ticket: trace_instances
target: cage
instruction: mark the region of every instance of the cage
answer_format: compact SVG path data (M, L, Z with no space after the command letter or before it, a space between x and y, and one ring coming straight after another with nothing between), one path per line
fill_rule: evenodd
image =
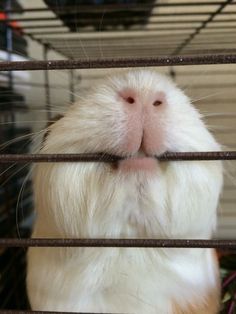
M55 1L3 0L0 6L0 104L0 136L1 142L0 175L0 313L4 313L8 310L30 311L25 289L25 255L27 246L67 246L177 247L218 247L222 270L222 313L236 313L235 301L236 282L235 267L236 229L235 196L235 166L236 152L235 121L236 117L235 100L236 49L235 32L236 1L232 0L199 1L173 0L141 1ZM194 105L198 108L212 132L223 146L224 151L198 154L185 153L166 156L168 160L223 159L226 170L225 183L218 214L219 224L213 240L163 240L151 239L147 240L81 239L29 240L34 215L30 163L44 161L73 160L79 161L97 158L91 155L81 156L41 156L35 153L42 140L42 130L49 123L53 123L69 106L97 80L118 68L127 67L150 67L171 76L186 92L193 100Z

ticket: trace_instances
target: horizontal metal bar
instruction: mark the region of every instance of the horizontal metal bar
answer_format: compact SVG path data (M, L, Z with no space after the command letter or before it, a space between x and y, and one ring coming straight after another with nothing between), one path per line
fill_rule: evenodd
M192 11L194 12L179 12L155 13L151 14L151 17L155 17L186 16L208 16L213 13L208 11L206 12L199 11L201 12ZM41 17L32 17L26 18L22 17L12 18L1 20L1 23L22 22L37 21L58 21L57 17L50 16L48 17L43 16ZM68 17L63 17L63 21L66 21L72 23L77 23L75 22L82 23L91 23L95 22L99 23L101 21L101 17L95 17L91 19L91 17L89 16L83 15L83 17L76 15ZM146 18L144 14L143 16L131 17L124 17L123 16L122 21L128 21L132 22L137 23L140 21L146 20ZM106 14L103 19L107 22L118 22L122 20L118 18L111 19L113 18L106 18ZM236 14L235 10L234 12L228 11L230 12L222 12L221 15L225 15L224 16ZM75 12L72 13L75 14ZM77 12L80 13L82 12Z
M48 7L28 8L18 9L4 10L4 12L9 14L14 13L38 12L52 11L50 10L54 9L61 13L66 12L64 13L87 12L104 12L104 10L107 12L116 11L121 9L123 10L128 8L130 10L140 10L158 7L176 7L207 6L216 6L224 4L224 1L220 2L212 1L205 2L200 1L188 2L166 3L144 4L118 4L96 5L92 5L64 6L66 7L58 6L50 8ZM236 4L235 2L231 5Z
M195 23L192 21L188 21L190 25L186 26L179 26L174 24L180 24L179 21L174 21L172 20L173 25L169 22L172 26L173 27L168 27L165 25L163 25L163 28L160 28L160 25L156 28L152 27L153 28L147 28L146 27L145 32L150 31L173 30L193 30L196 28L193 24L201 23L201 21L195 21ZM31 30L46 29L52 30L53 29L66 29L66 26L62 24L48 24L35 23L28 25L24 25L24 31L31 32L30 34L34 35L35 33L34 31L32 34ZM212 24L214 25L208 27L207 29L218 29L222 30L225 29L234 28L234 26L226 25L216 26L218 25ZM98 33L114 33L121 32L121 30L117 29L108 30L110 29L104 31L102 30ZM82 29L80 29L79 31L78 38L81 33L97 33L92 29L88 30ZM145 30L142 28L135 28L128 32L142 32ZM153 25L160 24L158 21L152 21L152 24L150 21L149 25ZM63 32L69 34L71 33L68 29ZM15 29L20 28L18 29L22 29L22 27L15 27ZM218 23L222 23L221 19ZM180 22L184 24L186 23L182 22ZM223 21L223 23L227 23L225 22ZM48 33L51 34L51 32Z
M122 159L121 157L113 155L95 154L0 154L0 164L3 163L15 162L19 163L36 162L97 162L116 162Z
M0 310L0 314L113 314L111 313L102 313L97 312L95 313L89 312L84 313L86 312L65 312L45 311L39 311L21 310ZM121 313L124 314L126 313Z
M18 239L0 238L0 247L112 247L135 248L199 248L215 248L236 249L236 240L217 240L187 239L60 239L36 238Z
M32 25L24 25L24 30L25 30L29 32L29 30L40 29L61 29L65 29L66 27L65 25L61 24L47 24L41 25L41 23L35 25L35 23ZM178 30L192 30L195 28L192 26L184 27L175 27L175 24L172 28L171 26L171 30L177 29ZM82 32L83 33L96 33L93 29L91 30L81 30L80 29L79 34ZM132 29L132 33L134 31L143 31L143 28L137 28L135 29L136 30ZM102 30L99 32L108 33L109 31L109 30L103 31ZM113 30L110 30L111 33L115 32L117 30L111 29ZM70 32L68 29L64 32L69 34ZM160 31L160 27L159 27L155 29ZM145 32L151 30L149 29L145 29ZM156 23L151 23L151 25L154 25L158 23ZM121 32L122 31L118 30L117 31ZM35 34L35 32L30 34ZM230 26L226 26L227 28ZM19 26L18 28L20 28ZM168 28L167 29L168 31Z
M0 163L10 163L15 162L19 163L36 162L110 162L116 162L126 158L120 156L107 154L103 153L95 154L91 154L86 154L0 154ZM206 160L236 160L236 151L217 151L213 152L171 152L165 153L159 156L154 156L160 161L183 161Z
M70 60L62 60L40 61L41 60L33 61L28 61L0 62L0 71L8 71L12 70L16 71L25 70L58 70L67 69L102 68L138 67L147 66L145 67L154 66L187 65L214 64L227 64L236 63L236 54L217 54L213 55L205 54L199 55L170 56L151 58L126 58L110 59Z
M41 311L23 310L0 310L0 314L118 314L116 313L108 313L102 312L104 313L94 312L68 312L56 311L58 312L52 311ZM119 313L122 314L127 314L125 313Z
M193 30L197 27L191 26L177 26L181 23L168 22L169 26L164 25L161 27L154 27L147 29L146 28L144 33L138 37L145 38L147 32L148 34L155 33L154 41L155 40L158 41L158 37L172 37L180 40L180 38L188 35L188 33L178 34L177 35L176 31L188 31ZM65 30L65 26L63 25L57 27L57 25L53 26L53 27L45 25L42 28L40 24L35 27L31 25L28 27L23 28L26 30L25 34L29 36L30 35L34 36L45 35L43 36L61 35L63 36L71 34L68 30ZM222 30L226 29L235 30L235 26L215 26L211 27L208 27L207 30L212 29L218 30L218 29ZM78 38L83 34L96 34L94 30L80 30L78 33ZM119 29L112 30L100 31L101 35L106 34L113 34L120 33ZM143 32L143 29L139 28L136 28L129 32L134 34L139 32ZM223 35L227 36L227 37L233 33L225 32L221 32L221 34L224 33ZM90 41L95 38L87 38L83 40ZM52 39L54 41L59 41L60 37ZM166 31L174 31L174 33L167 34ZM211 33L213 36L217 35L216 31ZM205 36L209 35L209 33L204 33L200 36L206 35ZM105 37L100 40L107 40L107 37ZM124 40L128 38L127 34ZM47 37L43 37L43 39L47 39ZM68 38L69 42L72 38ZM155 32L159 32L157 35ZM114 37L110 39L114 40ZM51 40L50 36L48 39ZM52 43L52 41L49 42Z
M175 32L162 33L166 30L163 28L153 28L147 29L143 32L140 33L140 29L135 29L126 33L126 35L119 30L115 30L103 32L99 32L100 40L112 41L112 42L118 38L118 39L126 41L130 39L133 40L138 38L143 40L147 38L148 39L153 38L154 41L159 39L157 37L166 37L171 39L176 38L180 39L189 35L189 30L195 30L195 26L190 29L186 26L187 32L183 32L177 28L180 27L175 25L174 21L171 25L171 30ZM89 36L85 36L88 34L88 31L81 31L78 33L70 33L67 31L60 36L56 36L45 33L45 37L37 37L33 38L36 40L39 38L44 40L48 40L50 44L63 40L76 41L80 40L84 40L87 42L94 42L94 40L99 40L98 35L97 37L97 32L91 31L90 32ZM211 26L212 24L206 28L199 36L201 37L209 35L219 34L219 31L215 32L212 32L213 29L220 29L221 33L224 33L224 35L232 34L233 31L235 31L235 26L231 25L227 26L219 25L215 26ZM228 29L227 33L222 31L225 29ZM29 36L35 33L27 33ZM167 30L170 30L169 25ZM231 32L229 34L229 28ZM177 34L175 30L178 30ZM105 34L105 36L102 35Z
M165 19L161 19L154 21L150 21L150 25L171 24L173 21L173 24L188 24L192 25L194 23L198 23L200 24L205 20L201 19L194 19L190 20L185 17L189 15L186 12L184 16L183 14L183 18L175 19L169 17L165 17ZM36 22L44 22L48 21L52 22L53 21L58 22L58 18L49 18L45 18L41 17L43 18L28 18L24 20L18 21L16 22L27 22L25 23L31 22L35 24L33 25L37 25ZM227 24L236 22L235 21L235 19L231 18L228 18L224 19L212 21L212 23L223 23ZM0 24L4 24L9 25L10 22L15 22L14 18L11 20L0 20ZM23 30L26 25L22 25L24 26L15 26L12 28ZM74 20L76 21L68 20L75 25L80 21ZM102 31L103 30L99 31L102 33L106 33L107 31L108 30ZM138 24L138 21L133 21ZM65 24L64 27L68 27ZM112 30L113 33L116 30ZM161 17L157 15L157 17L159 17L160 18ZM134 30L130 30L130 32L132 31ZM209 14L210 16L210 11ZM120 31L122 30L117 30Z
M40 88L45 87L45 84L41 83L30 82L14 81L14 85L21 86L35 87ZM50 89L58 89L62 90L63 89L67 91L68 91L68 87L67 87L63 85L57 84L52 84L54 83L50 84ZM5 83L6 81L0 79L0 83ZM0 107L2 103L1 101L0 105ZM1 91L1 95L3 94ZM32 110L32 108L29 109ZM14 103L15 105L15 102Z
M164 55L166 53L170 54L174 52L172 48L168 48L166 47L165 49L156 51L152 51L152 48L148 51L142 50L138 51L138 48L135 52L133 51L124 51L121 55L125 58L131 58L134 53L136 53L137 57L142 58L148 57L149 58L155 58L160 51L160 55ZM86 57L84 53L83 52L79 53L75 53L75 49L71 52L68 48L68 50L64 50L59 48L57 48L57 52L65 55L69 59L73 60L73 58L76 59L80 59L80 58L84 59ZM186 48L182 51L185 53L185 52L191 54L201 54L208 53L209 49L205 48L205 49L200 47L199 50L197 47L190 50L190 48ZM120 58L121 54L119 53L114 52L113 54L108 54L107 52L106 58ZM220 53L224 53L225 49L221 47L220 49L214 49L215 52ZM89 57L93 58L97 58L98 56L98 51L96 54L92 54L92 51ZM235 48L228 48L229 52L230 52L230 50L233 54L236 50ZM81 88L80 91L81 93Z
M118 41L117 45L106 45L102 46L103 53L108 53L112 56L123 54L128 52L137 53L141 53L145 52L150 54L150 49L153 52L160 53L161 51L165 52L169 49L174 49L176 46L175 42L168 43L163 41L164 42L160 42L160 46L154 43L148 43L144 46L138 43L133 45L127 46L120 46ZM214 48L218 49L219 45L224 46L224 50L228 47L231 49L236 47L236 42L232 44L232 38L231 41L220 40L219 38L218 43L212 42L209 40L205 42L201 42L191 43L191 49L198 49L205 48L207 43L207 49ZM73 46L71 45L69 49L71 54L75 55L83 55L84 51L81 51L78 43L78 46ZM86 47L86 53L91 54L97 57L98 52L94 48L90 46L91 47ZM68 47L67 47L61 43L61 46L57 45L56 48L64 52L68 52ZM113 52L115 48L115 53Z
M133 38L136 40L131 40L129 41L118 38L116 41L104 40L102 44L102 49L106 48L107 49L114 49L114 47L120 47L123 49L131 49L134 47L145 48L144 45L149 47L164 48L164 46L168 46L174 47L178 43L179 43L181 39L185 39L187 35L175 38L170 36L164 36L148 37L143 40L143 43L137 42L137 38ZM235 36L235 32L226 37L225 34L226 33L217 35L213 34L210 34L211 38L209 40L209 33L208 36L203 36L200 38L198 38L191 44L195 46L204 44L209 43L217 46L216 40L222 44L227 44L236 45L232 42ZM84 40L83 42L87 49L91 49L95 52L98 45L99 40L94 40L93 42ZM74 39L66 41L70 49L76 49L80 48L80 44L75 40ZM64 47L68 49L68 47L65 47L65 41L62 39L61 41L57 40L52 41L55 48L62 48ZM126 44L129 43L129 45Z
M167 36L158 36L154 38L153 37L147 38L143 40L143 44L137 41L137 39L128 41L129 45L127 45L127 41L118 38L117 41L110 41L104 40L102 44L102 49L109 49L111 50L119 47L126 50L138 47L145 49L144 45L149 47L158 48L164 48L165 46L170 47L174 47L180 41L178 37L177 39ZM223 44L231 44L232 46L236 44L232 42L235 36L235 32L229 35L231 36L226 37L225 34L220 34L219 36L215 36L215 34L211 34L211 38L208 38L209 35L200 37L202 38L198 38L190 45L198 46L203 45L209 43L212 45ZM86 41L82 43L86 44L86 49L93 49L92 51L96 52L96 49L98 45L99 40L94 40L94 42ZM67 40L70 49L76 49L80 48L80 44L75 40ZM60 42L61 41L54 41L53 44L55 48L67 48L64 41ZM186 36L181 36L180 40L186 38ZM158 42L153 41L156 39Z

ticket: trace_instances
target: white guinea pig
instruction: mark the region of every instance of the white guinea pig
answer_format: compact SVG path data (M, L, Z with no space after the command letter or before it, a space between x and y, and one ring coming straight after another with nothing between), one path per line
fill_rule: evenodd
M91 89L87 96L71 107L64 117L52 125L41 153L107 153L130 157L115 165L100 162L82 163L50 163L38 164L35 169L34 180L35 203L37 215L32 237L62 238L168 238L209 239L216 226L216 209L222 185L222 166L220 161L181 161L159 162L154 157L166 152L219 151L220 147L201 120L200 115L180 89L166 77L148 70L132 70L111 76L101 84ZM164 314L218 314L220 290L218 263L213 249L140 248L30 248L28 254L28 264L27 283L29 299L33 310L110 313Z

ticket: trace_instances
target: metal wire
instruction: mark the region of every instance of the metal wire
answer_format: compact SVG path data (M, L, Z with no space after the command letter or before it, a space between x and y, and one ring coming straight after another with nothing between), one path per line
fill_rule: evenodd
M86 312L65 312L45 311L35 311L25 310L21 311L13 310L0 310L0 314L114 314L112 313L102 313L97 312L95 313L89 312L84 313ZM121 313L124 314L126 313Z
M10 163L15 162L19 163L38 162L110 162L116 162L125 159L125 157L101 153L99 154L0 154L0 163ZM160 161L168 161L207 160L236 160L236 151L220 151L218 152L181 152L165 153L159 156L155 156L156 159Z
M102 59L80 60L64 60L38 61L26 61L4 62L0 62L0 71L7 71L38 70L54 70L71 69L106 68L133 67L138 67L163 66L184 65L217 64L231 64L236 63L236 54L221 54L211 55L204 54L200 55L176 56L171 56L152 58L130 58Z
M58 17L35 17L31 18L18 18L6 19L3 21L0 22L2 23L20 22L49 21L58 21ZM84 15L83 18L78 19L81 22L86 22L93 23L94 21L98 21L98 22L102 19L99 17L95 18L91 18ZM205 22L204 23L208 24L212 20L214 16L220 13L227 4L228 3L224 3L217 11L211 14L209 19ZM199 11L201 12L190 12L189 11L188 16L209 16L209 12L203 12ZM152 17L157 17L155 16L162 17L173 17L173 13L158 13L154 14L153 12ZM142 21L143 17L139 15L139 17L132 18L128 17L124 17L123 19L129 21ZM186 16L186 13L182 12L177 12L176 11L175 16ZM235 13L236 12L222 12L222 15L231 15ZM115 21L119 22L119 18L115 19L116 18L112 19L106 19L106 21L111 21L109 22ZM64 18L65 21L70 21L70 18ZM230 2L234 0L232 0L227 1Z
M9 239L5 238L6 239L0 239L0 247L103 247L110 248L108 247L137 248L212 248L236 250L236 240L214 240L192 239L97 239L99 238L93 239L51 239L46 238L13 239L14 238Z

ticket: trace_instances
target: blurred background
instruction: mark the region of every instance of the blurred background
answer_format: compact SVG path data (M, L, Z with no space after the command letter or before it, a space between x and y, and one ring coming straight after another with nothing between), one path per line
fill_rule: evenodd
M105 1L61 0L0 0L0 61L48 60L65 59L81 59L154 57L178 55L221 54L236 54L236 1L217 0L213 1L201 0L190 1L180 0L109 0ZM0 153L19 153L38 152L42 139L42 131L48 123L53 121L83 94L88 92L88 87L116 69L87 69L80 70L46 71L22 71L0 72ZM202 114L205 122L221 144L224 150L236 150L236 64L227 65L199 65L152 68L168 75L182 88ZM29 165L0 164L0 237L29 237L33 218L33 201L31 183L31 173ZM0 308L27 308L27 301L24 296L25 262L25 253L20 249L1 249L0 254ZM224 162L225 170L225 184L218 212L219 223L215 238L230 239L236 238L236 175L236 162Z

